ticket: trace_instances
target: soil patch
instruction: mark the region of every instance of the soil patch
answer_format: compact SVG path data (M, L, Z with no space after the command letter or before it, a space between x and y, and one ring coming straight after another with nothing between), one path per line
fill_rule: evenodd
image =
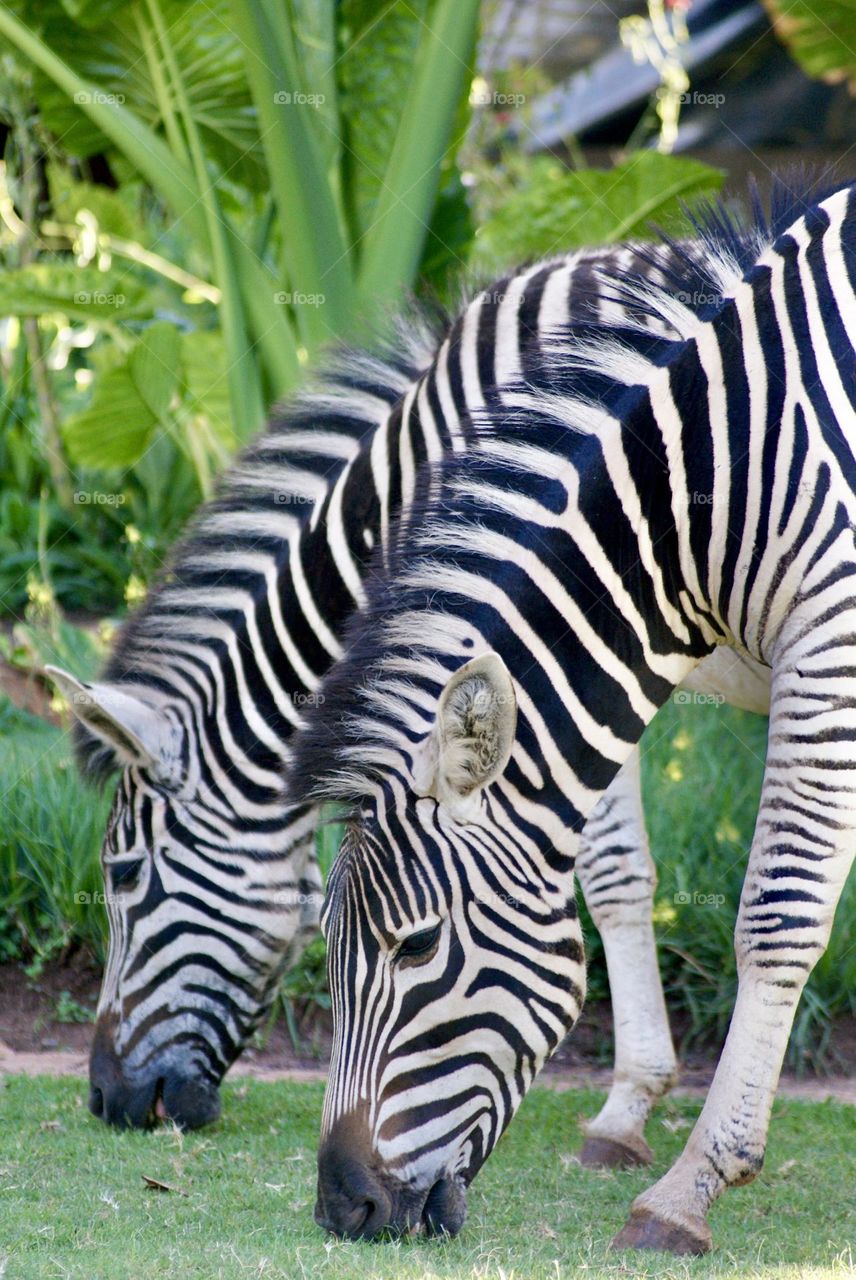
M50 967L38 979L28 979L18 964L0 965L0 1072L35 1074L87 1076L92 1022L63 1020L95 1014L101 975L97 967L79 960ZM296 1045L283 1015L266 1027L230 1071L230 1076L269 1079L324 1080L331 1044L329 1016L313 1007L295 1009ZM571 1036L564 1042L545 1069L541 1082L559 1089L582 1086L607 1088L610 1082L613 1045L610 1007L607 1001L588 1007ZM845 1019L836 1024L829 1054L835 1074L797 1078L790 1073L783 1075L781 1095L819 1101L830 1097L856 1105L856 1019ZM719 1046L713 1045L682 1054L680 1093L702 1095L713 1077ZM680 1044L686 1030L677 1017L672 1019L676 1043Z

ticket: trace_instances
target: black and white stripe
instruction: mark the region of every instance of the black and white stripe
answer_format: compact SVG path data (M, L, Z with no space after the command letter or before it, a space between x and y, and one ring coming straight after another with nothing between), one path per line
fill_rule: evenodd
M312 805L286 806L282 775L294 727L312 715L320 678L338 656L344 622L364 600L363 582L376 542L385 550L398 512L410 509L425 469L470 448L473 421L498 385L545 381L545 339L571 319L620 316L623 304L598 292L597 268L607 266L617 275L662 279L662 270L635 249L617 249L539 263L479 294L444 337L417 316L408 317L382 357L340 352L334 367L231 468L217 501L205 507L157 590L125 629L100 684L86 689L70 684L71 706L82 718L81 752L88 772L100 777L125 764L103 853L111 936L92 1065L93 1109L113 1121L145 1122L158 1107L189 1124L211 1115L211 1093L264 1014L283 968L313 927L318 884L311 846L318 815ZM659 1002L660 1016L623 1020L618 1042L619 1091L593 1130L626 1148L643 1149L642 1129L649 1104L665 1087L675 1067L649 930L633 956L610 965L623 1004L637 1012ZM635 824L622 863L623 914L650 921L654 881L641 823ZM596 841L579 874L609 951L620 945ZM208 1089L206 1106L189 1107L178 1089L189 1077ZM616 842L604 835L602 853L613 861Z
M772 670L770 749L736 934L741 983L731 1030L707 1104L683 1155L668 1175L637 1201L621 1242L697 1252L710 1246L706 1210L722 1189L753 1177L762 1161L770 1108L799 992L823 948L856 840L856 701L851 649L856 595L856 189L844 188L817 202L781 186L769 222L759 214L743 229L717 213L703 234L707 253L675 267L667 286L612 280L626 317L557 332L541 347L542 373L514 386L486 386L466 459L449 458L423 484L421 515L370 588L368 608L353 622L347 655L324 681L321 713L297 741L292 799L325 797L350 806L349 834L329 886L325 915L336 1037L319 1168L319 1221L346 1235L372 1235L389 1226L455 1230L463 1219L463 1189L486 1158L544 1061L579 1013L586 978L572 886L580 832L660 704L717 646L732 646Z

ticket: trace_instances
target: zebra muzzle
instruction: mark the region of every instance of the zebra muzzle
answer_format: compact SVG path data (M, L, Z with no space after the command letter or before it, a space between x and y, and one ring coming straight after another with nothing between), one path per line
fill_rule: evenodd
M467 1211L466 1193L463 1184L458 1179L444 1178L436 1182L429 1192L422 1211L422 1226L426 1235L433 1236L445 1235L451 1237L457 1235L465 1222Z
M466 1219L466 1193L462 1180L444 1175L427 1187L417 1188L395 1177L381 1165L371 1145L364 1116L357 1112L339 1118L322 1140L318 1162L318 1194L314 1217L318 1225L339 1237L372 1240L415 1234L430 1236L455 1236Z
M111 1125L123 1128L149 1128L158 1123L170 1121L185 1129L195 1129L211 1122L219 1116L220 1104L217 1082L200 1071L190 1075L186 1066L179 1072L168 1062L152 1062L145 1072L130 1072L114 1047L112 1039L113 1024L105 1019L97 1024L90 1059L90 1091L89 1108L93 1115Z

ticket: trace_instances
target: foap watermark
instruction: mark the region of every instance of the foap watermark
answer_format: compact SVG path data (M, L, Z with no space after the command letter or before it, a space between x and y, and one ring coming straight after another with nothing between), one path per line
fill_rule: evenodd
M485 304L492 306L501 306L510 295L506 292L495 289L485 290L481 295Z
M522 904L521 900L514 894L508 893L491 892L491 893L478 895L474 901L479 905L493 909L506 907L514 909L520 908Z
M697 106L711 106L718 110L725 103L725 95L721 93L715 93L694 91L681 93L678 100L682 106L692 105Z
M88 905L111 906L120 904L122 900L120 895L102 891L91 892L83 891L79 891L74 894L74 902L78 905Z
M274 302L278 305L317 307L325 306L327 296L322 293L305 293L298 291L278 291L274 296Z
M471 106L482 107L493 107L502 110L518 109L526 104L526 95L518 92L504 92L491 89L487 86L478 86L473 89L470 95L469 102Z
M120 106L125 104L127 98L121 93L108 93L97 89L89 91L78 91L74 96L74 102L78 105L90 105L94 104L110 106Z
M291 696L291 700L294 706L299 708L320 706L324 704L326 700L324 695L315 691L296 691Z
M294 908L312 907L320 912L324 899L324 893L320 891L293 891L281 890L274 894L272 900L276 905Z
M326 102L326 95L322 93L311 93L281 90L274 93L273 100L276 105L320 107Z
M677 688L673 694L673 702L678 705L722 706L726 700L722 694L718 693L696 692L681 688Z
M80 291L74 294L74 301L76 305L114 307L122 307L126 301L125 295L118 293L110 293L98 291Z
M125 504L127 496L123 493L111 493L100 491L75 491L73 495L73 501L75 505L90 505L114 507L119 507Z
M716 305L721 301L721 295L715 292L702 290L697 290L693 291L678 291L675 296L678 301L686 306L697 308Z
M718 908L724 905L726 900L725 895L718 893L706 893L698 891L677 891L672 898L675 905L684 906L711 906Z
M299 506L308 506L314 504L314 498L308 494L294 493L283 491L276 491L273 496L275 505L288 506L292 505Z

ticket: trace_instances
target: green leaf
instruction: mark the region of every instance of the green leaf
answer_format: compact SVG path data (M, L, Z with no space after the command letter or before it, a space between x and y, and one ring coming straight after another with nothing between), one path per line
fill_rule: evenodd
M792 54L808 75L832 83L847 81L852 89L856 88L856 0L825 0L821 6L814 0L763 0L776 34L789 48Z
M478 0L437 0L422 30L418 51L413 62L405 95L399 101L400 119L370 227L366 230L364 251L359 276L360 293L364 304L371 308L399 298L402 290L412 285L418 267L440 183L441 168L454 133L460 99L472 77L472 59L479 12Z
M340 64L337 46L336 15L336 0L292 0L291 8L296 55L303 70L303 81L308 90L319 98L315 108L322 126L318 132L329 166L338 166L341 147L337 76Z
M475 257L486 269L495 270L514 262L570 251L577 248L651 237L653 226L675 235L690 230L683 206L714 195L724 180L722 172L688 158L663 155L653 151L639 151L611 170L567 170L555 160L538 158L525 167L525 182L508 196L477 232Z
M163 417L177 388L179 375L180 335L176 326L165 321L160 321L150 326L143 334L132 352L129 363L132 379L139 395L156 418Z
M123 271L103 272L94 267L84 268L47 261L42 261L24 267L0 272L0 315L37 316L60 312L71 319L106 324L151 314L144 289Z
M191 401L191 410L206 416L220 438L229 448L237 445L232 418L228 382L225 372L225 346L220 331L192 331L181 336L181 355L186 388Z
M97 28L109 19L113 18L122 10L128 8L131 0L61 0L62 7L73 21L87 28Z
M352 318L353 284L350 249L344 237L339 214L327 174L324 154L314 116L316 96L305 87L289 20L280 10L269 14L258 0L233 0L233 19L245 52L247 78L251 86L261 125L270 183L282 229L284 253L283 285L298 293L310 294L321 300L318 306L296 307L296 320L304 344L310 349L346 332Z
M158 134L122 103L109 103L92 91L92 84L84 79L22 20L0 4L0 33L53 82L67 99L82 100L81 110L98 126L181 219L187 232L197 238L202 252L210 254L205 214L198 199L198 183L182 156L177 158ZM299 367L293 335L283 308L273 302L277 282L267 267L254 256L234 226L223 217L224 229L232 258L238 271L242 300L262 354L273 394L282 394L296 382Z
M414 60L431 6L430 0L414 0L413 5L401 0L380 8L369 0L343 0L339 10L340 41L344 51L339 68L341 113L346 144L344 155L347 194L355 240L370 226L402 114L402 106L412 76Z
M466 264L472 247L475 229L466 189L461 180L460 174L455 166L450 172L447 181L438 194L419 267L419 277L443 299L457 297L455 279Z
M396 138L403 121L403 105L414 76L414 67L436 5L430 0L420 0L414 4L396 2L379 12L377 6L364 0L345 0L340 9L341 41L345 49L340 65L342 116L347 145L343 157L350 220L357 240L371 227ZM468 202L454 158L471 117L468 101L471 77L467 71L457 105L452 141L442 163L439 189L422 252L418 273L433 287L443 291L450 270L460 269L466 259L473 234ZM473 50L465 50L462 59L468 65ZM448 51L449 60L460 57L457 51Z
M241 46L233 32L227 0L213 0L203 5L189 5L183 0L161 0L160 7L170 34L170 44L181 71L183 83L207 153L216 157L220 169L256 190L263 189L264 176L255 115L245 79ZM163 124L163 104L148 55L152 45L150 20L141 1L119 5L101 1L93 13L86 2L66 6L58 0L41 0L35 22L31 13L22 15L57 56L89 84L77 94L100 94L105 106L124 106L159 133ZM109 149L107 137L81 108L85 103L70 98L51 79L39 72L33 82L44 125L58 135L66 152L85 157ZM70 19L67 7L77 11Z
M137 461L146 449L157 418L140 394L129 365L125 364L109 371L97 380L90 406L85 410L68 418L63 425L63 435L70 458L79 465L101 469L115 467L127 468Z
M405 95L400 103L400 119L371 226L367 229L360 273L360 292L363 305L376 313L413 284L439 187L441 167L455 130L459 100L472 75L470 60L480 14L478 0L437 0L425 24Z

